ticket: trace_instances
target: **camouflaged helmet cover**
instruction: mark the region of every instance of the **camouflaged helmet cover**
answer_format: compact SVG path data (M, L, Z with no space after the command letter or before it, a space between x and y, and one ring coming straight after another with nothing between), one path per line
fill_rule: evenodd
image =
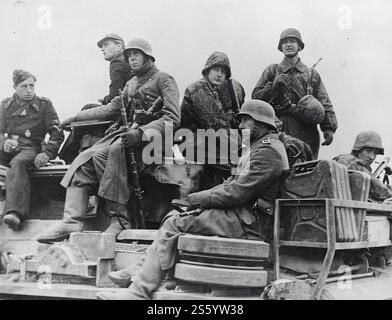
M231 69L230 62L228 57L225 53L221 52L213 52L209 57L207 60L205 65L202 71L202 75L207 76L209 71L212 67L218 66L222 67L226 69L226 79L229 79L231 76Z
M297 29L293 28L290 28L283 30L280 36L278 47L278 51L282 51L282 48L283 40L287 38L295 38L298 40L299 46L302 48L300 49L304 49L305 45L302 40L301 34L300 33Z
M311 95L306 95L300 99L296 106L295 111L296 117L302 121L308 124L315 125L322 123L325 117L325 111L324 107L316 98Z
M264 101L258 100L249 100L243 104L238 115L248 115L255 120L260 122L265 123L271 126L275 129L277 129L275 121L276 117L273 107L268 103Z
M382 155L384 154L384 149L382 145L382 140L380 135L374 131L368 130L370 131L363 131L359 133L356 137L352 150L353 151L359 151L366 147L374 148L374 149L378 150L378 153Z
M146 55L151 58L153 62L155 62L155 58L153 55L152 48L150 43L144 39L140 38L136 38L129 41L124 51L123 50L123 54L126 60L128 60L128 55L130 50L135 49L137 49L141 51Z

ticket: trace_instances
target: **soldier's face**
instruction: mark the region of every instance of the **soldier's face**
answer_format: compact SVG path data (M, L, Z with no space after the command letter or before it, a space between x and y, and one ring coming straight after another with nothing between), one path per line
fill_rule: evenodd
M253 141L257 131L258 127L257 123L253 118L248 115L241 115L239 127L242 133L243 142L245 142L244 140L248 139L251 141Z
M145 54L141 51L136 49L131 49L128 54L128 58L129 64L130 64L133 71L136 71L140 69L144 64L146 60L146 58Z
M358 152L358 158L364 161L369 165L374 161L377 155L377 149L368 147L365 147Z
M222 67L218 66L214 66L209 70L208 75L207 74L208 79L213 86L220 86L222 83L226 78L226 69Z
M284 39L282 43L282 51L285 56L291 58L291 57L295 57L301 50L301 49L298 42L296 38L292 38L290 37L285 39Z
M23 101L29 101L33 99L35 95L35 89L34 91L35 85L35 80L32 78L34 77L30 77L25 80L17 85L15 86L14 84L14 88L18 97Z
M119 53L122 51L122 47L121 44L114 42L116 41L108 40L107 40L102 43L102 45L101 50L103 54L105 60L110 61Z

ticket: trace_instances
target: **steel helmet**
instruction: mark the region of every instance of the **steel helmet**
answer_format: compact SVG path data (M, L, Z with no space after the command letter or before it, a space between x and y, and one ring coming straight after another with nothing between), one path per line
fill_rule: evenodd
M362 131L357 135L353 146L352 151L359 151L364 148L367 147L373 148L377 149L379 154L384 154L384 149L382 145L382 141L381 136L377 133L373 131Z
M302 38L300 33L297 29L293 28L288 28L281 32L279 43L278 46L278 50L281 51L282 51L282 44L283 40L290 37L295 38L297 39L302 50L303 49L304 49L305 44L303 43Z
M137 49L141 51L152 59L152 61L155 61L155 59L152 52L152 48L149 42L141 38L137 38L129 41L124 51L123 52L125 59L128 60L128 55L130 50L133 49Z
M325 110L323 106L314 96L310 95L306 95L300 99L295 108L295 114L298 119L308 124L315 125L319 124L324 120L325 116Z
M264 101L258 100L253 100L245 102L242 106L238 115L249 115L255 120L269 125L276 129L277 129L275 122L275 118L276 118L274 110L272 106L268 103Z

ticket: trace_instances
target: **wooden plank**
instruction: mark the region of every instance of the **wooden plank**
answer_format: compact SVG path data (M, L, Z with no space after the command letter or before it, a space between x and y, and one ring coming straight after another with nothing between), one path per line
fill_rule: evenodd
M392 241L388 240L389 241L375 242L368 242L364 241L356 242L337 242L335 247L337 250L342 249L353 249L368 248L379 247L390 246L392 245ZM300 247L324 248L325 248L329 247L327 243L314 242L298 241L282 241L281 239L280 244L285 246Z
M218 285L230 287L262 287L267 286L268 272L264 270L247 270L229 269L225 269L210 267L191 265L181 263L177 263L175 267L175 278L185 281L211 285Z
M122 231L117 238L119 240L135 240L150 241L154 241L157 236L158 232L158 230L152 229L125 229L127 230Z
M312 199L278 199L279 205L288 207L307 206L311 206L317 204L322 205L326 203L324 202L329 202L336 207L346 207L358 209L364 209L372 211L376 211L390 213L392 212L392 206L384 204L367 202L351 200L334 199L320 198L314 198Z
M211 300L215 301L224 300L224 301L229 300L261 300L260 296L213 296L209 294L205 294L197 292L185 292L173 290L162 290L154 293L153 300L206 300L211 301Z
M53 284L47 285L35 283L22 282L14 283L6 283L2 282L4 283L0 283L0 294L43 297L61 298L68 299L96 299L96 293L104 289L98 288L94 286L90 285L74 284ZM110 288L110 290L115 292L121 290L127 290L120 288Z
M270 245L262 241L215 237L211 237L187 234L179 237L178 246L177 245L178 250L184 250L182 251L210 254L224 256L248 257L257 258L268 258L269 254Z

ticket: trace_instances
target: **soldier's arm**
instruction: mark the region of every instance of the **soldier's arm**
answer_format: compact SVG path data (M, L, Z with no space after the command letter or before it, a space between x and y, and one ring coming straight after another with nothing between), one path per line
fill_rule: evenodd
M234 82L235 86L235 89L239 105L240 109L245 100L245 91L242 85L237 81Z
M268 102L272 97L272 84L274 80L274 77L273 66L268 66L263 72L254 89L252 93L252 99L256 99L266 101Z
M7 138L5 137L4 132L5 134L6 125L5 112L5 108L6 100L5 100L1 102L0 109L0 150L3 150L4 143Z
M109 94L103 98L103 104L107 104L111 102L117 95L118 97L119 90L123 89L126 83L127 79L124 79L122 70L124 67L122 62L117 60L112 62L112 64L110 68L110 78L111 82L109 86Z
M181 106L181 123L180 127L182 128L186 128L191 130L195 129L195 122L196 122L194 109L190 95L190 94L188 87L185 91L183 99Z
M83 110L77 113L74 119L76 121L99 120L103 121L110 120L115 120L120 114L122 105L120 96L116 96L109 104L96 107L91 109ZM127 105L127 100L124 98L124 104Z
M48 155L50 159L56 158L59 149L64 139L64 135L63 131L59 127L60 122L56 111L53 106L52 102L48 101L48 105L46 111L46 119L47 133L49 134L49 138L48 142L43 141L41 145L42 147L42 151Z
M240 206L246 204L262 195L264 190L268 189L272 183L279 179L283 171L281 155L274 149L267 147L255 151L252 155L250 160L249 169L246 169L239 173L238 179L233 179L228 183L220 185L212 189L194 193L188 196L188 200L194 204L198 204L204 208L231 208Z
M180 116L179 93L177 85L173 77L166 74L160 78L157 83L159 88L160 94L163 100L163 105L162 109L163 115L160 119L155 120L139 128L144 132L147 130L151 130L155 132L160 132L162 135L165 131L165 127L169 125L173 126L173 130L175 130L179 127L180 123Z
M324 121L319 125L322 131L330 130L334 132L337 130L338 125L336 115L334 111L333 107L321 78L317 71L313 68L313 94L321 103L324 107L325 111L325 116Z

